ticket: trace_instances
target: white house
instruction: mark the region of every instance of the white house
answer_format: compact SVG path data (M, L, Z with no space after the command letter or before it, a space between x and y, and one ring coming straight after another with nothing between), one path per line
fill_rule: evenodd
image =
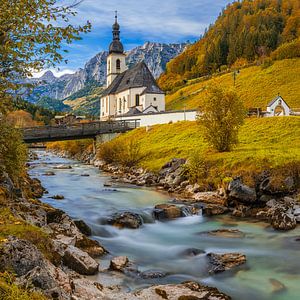
M266 115L267 117L280 116L287 116L291 115L291 110L287 103L286 103L282 97L278 95L275 99L274 99L268 104L267 109Z
M127 69L125 59L126 57L123 46L120 40L120 27L117 21L117 14L113 26L113 40L109 48L109 55L107 59L107 88L103 93L100 101L100 120L106 120L111 118L115 118L121 115L143 114L160 112L165 110L165 94L158 86L153 76L145 63L141 62L136 65L131 69Z

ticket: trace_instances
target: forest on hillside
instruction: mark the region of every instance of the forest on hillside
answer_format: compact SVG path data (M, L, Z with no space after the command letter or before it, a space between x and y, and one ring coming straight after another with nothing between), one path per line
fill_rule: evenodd
M291 56L296 57L300 56L300 0L245 0L235 2L227 6L220 14L214 25L211 25L204 35L199 41L192 45L183 53L168 63L167 70L159 79L159 83L162 88L167 91L183 84L190 79L211 74L217 71L222 71L230 66L234 66L238 67L269 56L277 49L281 47L282 51L273 55L274 58L291 58L285 56Z

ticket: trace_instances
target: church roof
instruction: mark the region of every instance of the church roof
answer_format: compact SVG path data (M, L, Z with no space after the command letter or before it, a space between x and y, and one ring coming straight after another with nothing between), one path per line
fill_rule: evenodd
M278 95L278 96L274 98L271 102L268 103L267 107L269 107L273 105L277 100L281 100L285 102L288 107L290 107L288 105L280 95Z
M146 87L142 94L147 94L145 93L154 94L165 94L158 86L152 74L144 62L140 62L130 69L122 73L117 76L109 87L104 91L103 96L111 94L116 94L131 88Z

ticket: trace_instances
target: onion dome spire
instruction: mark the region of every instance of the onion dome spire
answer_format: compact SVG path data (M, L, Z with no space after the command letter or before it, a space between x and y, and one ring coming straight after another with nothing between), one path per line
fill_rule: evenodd
M112 43L110 44L109 51L110 55L112 53L123 53L124 51L124 49L122 44L120 41L120 24L119 26L118 21L117 10L115 13L115 22L112 27L113 39Z

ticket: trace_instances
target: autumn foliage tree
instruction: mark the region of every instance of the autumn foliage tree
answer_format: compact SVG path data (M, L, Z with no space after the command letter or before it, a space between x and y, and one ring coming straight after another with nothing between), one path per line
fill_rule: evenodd
M27 77L32 75L32 71L39 71L45 67L53 66L62 61L64 49L62 49L62 43L71 43L73 40L80 39L80 34L90 31L91 26L89 22L81 26L74 26L70 24L70 20L76 13L73 8L79 3L71 5L63 5L64 1L58 0L1 0L0 3L0 134L0 175L4 171L13 178L17 178L20 173L26 158L26 151L21 139L19 132L11 126L4 115L10 109L9 105L13 97L14 91L20 91L22 87L20 83Z
M284 43L292 41L300 37L300 0L244 0L242 1L236 1L228 5L220 14L214 25L210 26L209 28L201 39L188 47L185 51L167 64L167 70L159 79L159 84L164 90L168 91L173 89L177 86L183 85L186 80L212 74L222 69L223 66L232 66L237 60L241 59L248 62L252 62L262 57L269 56L271 52Z
M74 26L70 24L70 18L76 14L74 7L77 3L70 6L61 4L64 1L54 0L2 0L0 3L0 88L1 110L4 111L13 90L19 90L20 86L19 82L25 78L32 75L32 71L39 71L45 67L53 66L62 61L64 49L62 49L62 42L71 43L73 40L80 39L80 34L89 31L91 26L89 22L82 26Z
M203 102L200 108L200 113L198 119L198 121L204 133L206 139L210 145L220 152L230 151L234 145L238 144L238 132L240 127L243 123L246 115L246 111L241 100L233 90L225 90L215 86L208 89L206 98Z

